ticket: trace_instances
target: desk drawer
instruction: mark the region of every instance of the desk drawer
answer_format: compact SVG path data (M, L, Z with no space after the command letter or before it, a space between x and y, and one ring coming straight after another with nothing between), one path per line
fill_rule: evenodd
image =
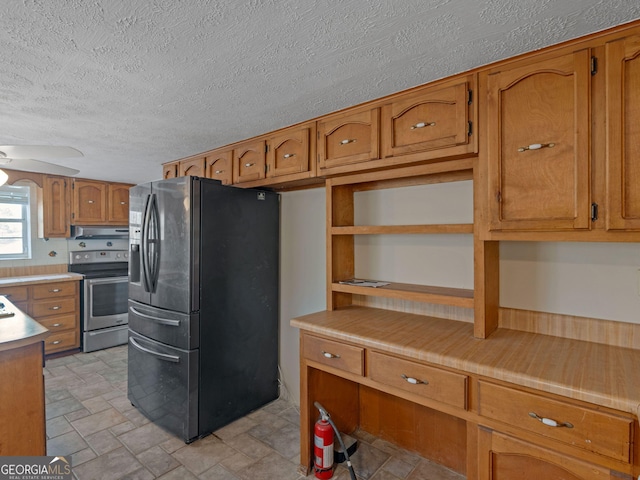
M334 367L358 375L363 375L364 355L364 349L334 341L319 338L305 335L303 341L304 354L306 358L328 366Z
M14 286L12 287L0 287L0 295L3 295L7 297L7 299L13 303L26 301L28 298L28 286Z
M45 300L34 302L31 306L31 314L34 318L38 319L45 316L62 314L75 312L76 308L76 298L61 298L59 299Z
M401 359L377 352L370 352L368 359L370 364L368 368L370 379L418 395L464 409L467 407L467 376L433 367L424 365L408 360Z
M70 330L57 333L53 333L45 339L45 354L47 354L79 347L79 332L76 330Z
M49 298L53 298L76 295L77 282L56 282L56 283L33 285L32 287L32 299L36 300Z
M630 462L630 455L633 423L631 419L571 404L534 394L480 381L479 386L479 414L486 417L514 426L593 452L626 462ZM561 426L553 426L554 422Z

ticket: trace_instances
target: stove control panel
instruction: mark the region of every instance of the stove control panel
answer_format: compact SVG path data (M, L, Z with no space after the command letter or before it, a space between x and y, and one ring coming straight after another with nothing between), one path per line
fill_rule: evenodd
M73 251L69 252L70 258L68 263L72 265L77 264L108 263L123 262L128 262L129 255L127 250L95 250L91 251Z

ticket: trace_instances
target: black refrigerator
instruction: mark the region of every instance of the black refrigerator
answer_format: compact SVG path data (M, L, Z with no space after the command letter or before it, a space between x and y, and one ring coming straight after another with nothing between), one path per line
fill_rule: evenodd
M189 443L278 398L279 212L279 195L273 192L224 186L219 181L195 177L181 177L138 185L130 190L128 398L147 418Z

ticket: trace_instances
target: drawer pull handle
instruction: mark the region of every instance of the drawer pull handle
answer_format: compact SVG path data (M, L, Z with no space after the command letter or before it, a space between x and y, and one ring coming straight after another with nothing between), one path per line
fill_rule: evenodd
M245 167L251 167L255 165L255 163L245 163Z
M50 289L49 292L52 293L57 293L61 291L61 289Z
M121 205L125 205L128 203L124 201L121 201L120 203Z
M340 358L340 355L329 353L331 352L322 351L323 356L327 358Z
M49 310L57 310L61 309L61 306L54 306L49 308L51 309Z
M351 143L355 143L356 141L356 139L345 139L340 142L340 145L346 145Z
M529 412L529 416L539 421L545 425L558 428L559 427L573 428L572 424L568 422L559 422L555 420L549 418L543 417L538 416L535 412Z
M215 173L216 174L220 174L224 172L223 170L215 170L214 174Z
M411 128L409 129L413 130L414 129L418 129L428 127L437 125L436 124L436 122L421 122L411 126Z
M93 200L88 200L87 203L92 204L96 202Z
M430 383L427 381L425 381L417 379L413 377L409 377L403 374L400 376L409 383L414 385L421 384L427 385Z
M284 153L283 158L287 159L295 156L295 154L285 154Z
M51 326L53 327L60 327L61 325L60 323L56 323Z
M555 145L555 143L549 143L545 144L533 144L523 147L518 148L518 152L523 152L529 150L537 150L543 148L553 148Z
M61 343L61 341L60 340L56 340L56 341L50 343L53 345L57 345Z

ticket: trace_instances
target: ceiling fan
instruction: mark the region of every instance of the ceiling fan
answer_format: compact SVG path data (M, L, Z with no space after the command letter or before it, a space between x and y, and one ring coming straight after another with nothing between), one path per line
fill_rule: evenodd
M78 174L79 170L47 162L39 159L52 159L52 160L65 158L82 157L83 153L74 148L67 146L31 145L0 145L0 168L3 167L14 170L27 171L67 176L72 176Z

